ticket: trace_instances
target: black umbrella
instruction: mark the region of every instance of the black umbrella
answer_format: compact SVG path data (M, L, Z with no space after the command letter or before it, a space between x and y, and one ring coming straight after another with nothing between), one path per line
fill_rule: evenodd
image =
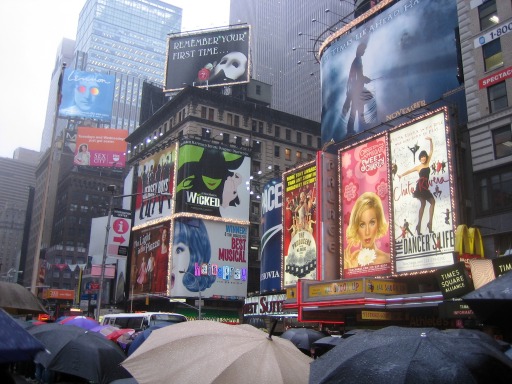
M315 341L325 337L324 333L308 328L290 328L284 332L281 336L282 338L290 340L297 348L309 351Z
M34 361L41 364L47 369L68 374L86 379L98 383L107 383L113 380L132 376L119 364L125 359L125 355L118 345L96 332L92 332L75 326L54 323L41 325L28 330L36 338L50 351L52 355L37 354Z
M498 277L494 280L471 292L463 296L462 298L474 312L477 317L486 324L499 326L504 325L509 326L512 313L512 270Z
M313 347L322 347L328 349L334 348L334 347L338 345L345 340L341 337L326 336L321 338L317 340L312 343Z
M8 314L4 310L0 309L0 364L21 361L32 360L35 354L40 351L44 351L45 347L26 330L13 318Z
M359 333L344 340L341 344L314 361L311 365L309 384L326 383L363 383L367 384L406 383L512 383L512 361L500 350L500 346L489 336L479 331L466 330L457 332L443 331L433 328L405 328L392 326L375 331Z

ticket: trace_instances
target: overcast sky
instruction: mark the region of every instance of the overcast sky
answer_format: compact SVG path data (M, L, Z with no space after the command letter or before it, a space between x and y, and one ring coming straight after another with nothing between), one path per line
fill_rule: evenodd
M46 111L51 74L54 67L57 49L63 37L75 39L78 17L86 0L1 0L0 5L0 50L1 54L0 81L1 88L0 97L0 157L12 158L14 150L19 147L39 150ZM183 9L182 29L186 31L213 27L229 25L229 0L162 0Z

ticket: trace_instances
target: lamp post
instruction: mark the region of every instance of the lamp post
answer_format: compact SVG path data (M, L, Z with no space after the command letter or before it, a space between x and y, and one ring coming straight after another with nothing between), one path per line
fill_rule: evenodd
M198 308L197 306L198 314L198 320L201 320L202 318L202 295L197 276L196 276L190 272L189 272L181 270L178 272L184 274L189 274L193 276L194 277L194 281L197 286L198 292L198 299L199 297L198 304Z
M110 226L112 214L112 210L113 202L114 198L118 198L131 197L141 195L149 195L145 192L135 193L131 194L119 195L114 196L116 189L116 185L110 185L106 188L111 194L109 204L105 238L104 245L101 267L101 271L97 304L96 320L99 321L100 317L100 313L103 291L105 276L105 271L108 245ZM172 196L170 193L163 192L159 193L148 194L152 197L155 196Z

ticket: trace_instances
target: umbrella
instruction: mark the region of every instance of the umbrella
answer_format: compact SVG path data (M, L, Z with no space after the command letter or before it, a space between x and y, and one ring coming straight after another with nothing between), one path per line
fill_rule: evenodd
M5 282L0 281L0 308L3 308L7 313L14 314L46 313L46 311L37 298L32 292L20 285L15 283Z
M328 337L323 337L317 340L312 343L312 347L316 347L333 348L345 340L341 337L326 336Z
M199 320L176 324L153 331L145 342L122 363L139 383L168 383L171 377L174 383L242 383L246 384L257 383L286 383L295 384L306 383L309 375L309 363L313 360L302 353L289 341L277 337L273 338L264 332L246 324L240 325L231 325L205 320Z
M512 361L500 350L500 346L489 336L479 331L462 330L458 331L443 331L433 328L406 328L391 326L376 331L359 333L344 340L342 344L329 351L311 364L310 384L318 383L394 383L512 383Z
M129 356L145 341L154 330L167 326L172 324L158 324L160 325L156 325L149 327L143 331L139 332L138 332L132 336L133 338L128 348L127 355Z
M110 325L98 325L90 329L90 331L95 332L97 332L103 335L103 336L107 336L113 332L114 332L120 329L120 328Z
M463 296L462 298L474 312L477 317L486 324L500 326L504 325L508 328L512 314L512 270L500 276L479 288Z
M98 333L89 331L75 326L52 323L31 328L29 332L45 346L51 353L50 355L39 353L35 356L34 362L42 364L46 368L53 371L65 373L99 383L107 383L112 380L130 376L120 365L125 356L119 346Z
M297 348L309 351L312 346L312 343L326 336L321 332L308 328L290 328L284 332L280 337L291 341Z
M7 313L4 310L0 309L0 364L21 361L32 360L35 354L40 351L44 351L44 346L27 331L14 319Z
M119 329L107 335L106 338L113 341L117 341L119 337L125 334L131 334L135 333L135 330L133 329L126 328L124 329Z
M85 316L70 316L64 318L57 323L76 326L89 330L93 328L98 326L99 324L95 319Z

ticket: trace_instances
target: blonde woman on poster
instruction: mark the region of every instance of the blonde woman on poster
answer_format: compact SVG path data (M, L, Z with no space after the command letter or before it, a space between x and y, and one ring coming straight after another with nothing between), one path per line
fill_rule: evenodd
M379 249L377 245L377 240L384 236L387 232L388 226L384 213L382 202L379 196L372 192L364 192L356 201L351 213L349 223L346 232L347 245L344 254L344 268L347 269L363 266L390 263L390 254Z

